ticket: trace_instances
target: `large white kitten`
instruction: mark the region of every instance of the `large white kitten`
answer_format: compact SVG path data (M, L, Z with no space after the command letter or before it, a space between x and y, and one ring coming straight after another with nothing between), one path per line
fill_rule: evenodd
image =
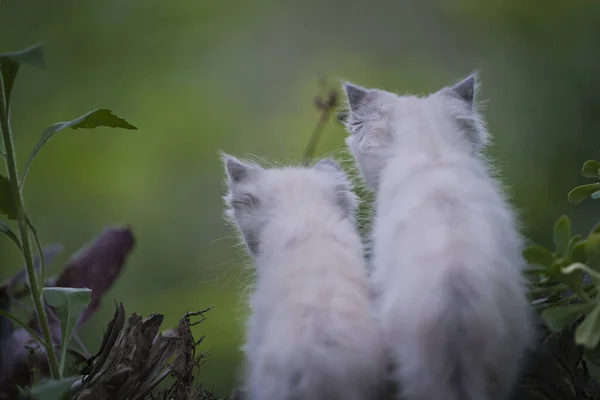
M250 400L373 400L384 376L384 350L369 296L369 286L360 238L352 222L357 200L344 173L334 161L326 159L309 168L292 168L266 169L225 156L224 161L228 179L229 192L225 198L230 215L242 234L256 264L257 282L251 301L251 314L248 324L246 351L248 366L248 388Z
M373 229L373 279L378 298L378 313L386 341L395 359L397 380L405 400L506 400L517 377L524 352L533 331L521 270L526 265L521 255L522 245L513 214L487 169L480 152L487 142L488 136L484 123L474 108L475 74L456 84L424 97L402 96L376 89L367 89L348 83L344 85L349 105L349 114L345 122L349 133L347 144L369 186L377 189L376 217Z

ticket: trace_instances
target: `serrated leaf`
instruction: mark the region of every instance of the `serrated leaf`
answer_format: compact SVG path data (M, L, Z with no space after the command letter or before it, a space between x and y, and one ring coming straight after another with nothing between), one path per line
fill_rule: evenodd
M600 168L600 162L593 160L587 160L583 165L581 172L581 173L584 177L591 178L597 178L598 176L598 171Z
M73 383L83 378L80 376L72 376L59 380L49 380L45 379L40 381L33 386L30 391L30 394L38 400L61 400L65 394L66 394L70 391Z
M47 287L42 290L43 298L49 306L54 307L60 320L61 332L61 350L60 373L62 374L65 365L67 349L79 316L91 301L91 290L86 288L54 287Z
M600 340L600 304L596 304L592 311L590 311L583 321L577 328L575 332L575 343L590 349L595 348Z
M535 265L545 267L550 267L554 260L553 254L542 246L538 245L530 245L522 252L523 256L527 262L531 265Z
M57 132L66 128L77 129L92 129L98 127L106 127L121 128L131 130L137 130L137 128L125 120L113 114L111 110L105 109L98 109L87 113L71 121L55 123L42 132L43 133L31 152L23 170L20 181L22 185L30 167L35 157L47 141Z
M23 50L5 53L0 53L0 73L2 76L2 84L6 101L6 108L8 111L9 108L12 91L20 65L25 64L41 67L45 67L45 63L42 45L37 44Z
M555 332L561 332L566 326L575 321L580 316L588 313L594 309L594 303L587 303L585 304L576 304L546 308L541 314L541 315L550 329Z
M586 256L588 260L590 266L596 271L600 272L600 233L595 233L588 236L585 241L584 248Z
M568 199L569 203L573 204L577 204L581 202L587 198L593 193L600 189L600 183L599 182L595 183L589 184L579 186L571 190L568 195Z
M14 242L21 252L23 251L21 243L19 239L9 226L4 223L0 220L0 232L3 233Z
M557 252L563 256L567 256L570 242L571 238L571 223L567 215L562 215L556 222L554 226L553 233L555 247Z
M16 209L11 193L10 182L8 178L0 174L0 215L5 215L9 219L16 219Z

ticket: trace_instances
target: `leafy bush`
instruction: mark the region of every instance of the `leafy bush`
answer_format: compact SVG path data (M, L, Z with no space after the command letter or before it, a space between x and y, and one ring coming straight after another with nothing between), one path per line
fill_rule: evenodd
M576 322L574 339L576 344L583 346L585 359L596 378L600 378L600 298L597 293L600 286L600 222L584 237L579 234L573 235L569 218L564 214L556 222L553 229L554 249L550 250L536 244L531 245L525 249L523 255L532 267L528 272L531 282L531 299L549 328L555 332L560 332ZM568 201L572 204L577 204L590 197L594 199L600 198L600 162L588 159L583 165L581 173L584 177L596 179L594 183L578 186L569 192Z

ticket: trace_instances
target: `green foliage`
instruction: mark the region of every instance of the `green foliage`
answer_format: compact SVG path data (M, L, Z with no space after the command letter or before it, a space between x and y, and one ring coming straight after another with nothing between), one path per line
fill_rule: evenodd
M20 325L36 340L44 346L53 381L42 381L32 389L32 394L41 399L59 399L78 377L70 377L62 380L65 367L67 350L78 321L78 317L91 301L91 289L57 288L47 288L40 290L43 283L44 257L35 226L28 217L25 209L21 187L35 157L47 141L57 132L65 128L78 129L91 129L102 126L136 130L137 128L107 109L97 109L87 113L71 121L55 123L43 131L39 140L31 152L20 177L18 176L15 155L14 136L10 126L11 97L20 67L27 64L40 67L45 66L44 53L41 45L36 45L23 50L0 54L0 126L3 148L0 153L5 161L8 176L0 175L0 216L17 221L19 236L0 220L0 230L19 247L25 261L29 291L37 316L37 325L41 328L42 338L6 310L2 310L2 314ZM60 365L57 358L42 297L57 312L61 327ZM34 257L29 237L31 231L38 248L41 267L41 277L37 278Z
M21 252L23 251L20 241L16 235L9 226L4 223L4 222L0 221L0 232L4 233L9 238L14 242Z
M569 246L571 238L571 224L569 219L566 215L562 215L557 221L554 226L553 232L555 248L558 253L563 256L567 256L568 254Z
M544 310L541 314L547 323L550 329L555 332L559 332L569 325L582 315L588 313L593 310L594 305L585 303L587 304L575 304L563 306L551 307Z
M591 178L599 178L600 162L593 160L587 160L583 165L581 173L584 177Z
M98 109L87 113L71 121L55 123L43 131L41 137L34 147L26 163L21 176L20 181L22 185L34 159L46 142L57 132L66 128L77 129L92 129L98 127L106 127L121 128L131 130L137 130L137 128L129 123L125 120L113 114L111 110L105 109Z
M600 190L600 183L595 183L589 184L579 186L571 190L568 195L568 201L572 204L577 204L581 202L594 193Z
M16 219L16 209L11 193L10 182L6 176L0 175L0 215L4 215L9 219Z
M0 71L2 78L3 97L5 102L5 107L8 113L10 107L10 101L17 74L21 65L24 64L41 67L45 66L44 54L41 45L37 44L23 50L0 54Z
M553 264L554 258L551 252L546 249L542 246L538 245L531 245L524 250L523 255L526 260L529 264L548 268Z
M529 264L539 267L529 274L531 281L533 298L541 294L540 313L550 329L556 332L561 331L577 321L581 321L575 331L575 343L584 347L584 354L587 361L596 366L600 366L600 298L597 294L600 290L600 222L595 226L585 238L581 235L572 235L571 224L567 216L563 215L556 221L553 231L555 249L554 253L535 243L524 250L523 255ZM594 199L600 198L600 181L575 187L568 195L568 201L574 205L590 197ZM584 177L600 179L600 161L588 160L583 165L581 173ZM591 368L590 371L600 374L600 368ZM585 275L591 283L581 284ZM570 289L573 293L569 295L564 288Z
M83 378L80 376L72 376L59 380L42 380L32 387L29 393L35 398L39 400L62 400L70 390L73 384L78 380Z
M589 184L581 185L571 190L568 195L568 201L572 204L577 204L589 197L596 199L600 198L600 182L596 182ZM593 160L587 160L583 165L581 172L582 175L587 178L593 178L597 180L600 178L600 162Z
M575 340L576 344L581 345L589 349L595 349L600 339L600 304L596 304L593 310L587 314L586 318L583 321L577 328L575 332Z
M585 242L584 246L585 254L589 262L589 264L595 271L600 272L600 233L593 233L588 236Z
M74 288L50 287L42 289L42 294L44 299L48 305L55 308L60 321L61 333L61 349L60 368L59 370L62 377L65 365L67 350L71 340L73 332L80 314L89 304L91 300L91 290L86 288Z

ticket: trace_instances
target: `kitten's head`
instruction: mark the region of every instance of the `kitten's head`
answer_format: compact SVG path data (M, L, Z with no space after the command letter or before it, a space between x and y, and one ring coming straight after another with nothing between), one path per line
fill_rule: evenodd
M488 135L483 122L477 112L474 97L478 84L477 77L475 73L455 84L423 97L412 95L401 96L384 90L364 88L347 82L342 86L347 98L348 111L343 120L349 135L346 142L358 165L367 184L376 188L379 176L388 156L396 154L398 148L412 146L409 152L428 151L444 152L450 148L472 153L479 152L487 143Z
M242 161L229 155L223 154L223 161L227 178L228 192L224 198L227 206L226 214L238 227L250 252L255 256L260 252L262 231L269 222L276 218L284 218L288 221L292 218L311 218L326 215L330 217L353 219L357 206L357 198L351 189L351 185L346 175L339 165L331 159L322 159L310 168L297 167L263 168L258 165Z

